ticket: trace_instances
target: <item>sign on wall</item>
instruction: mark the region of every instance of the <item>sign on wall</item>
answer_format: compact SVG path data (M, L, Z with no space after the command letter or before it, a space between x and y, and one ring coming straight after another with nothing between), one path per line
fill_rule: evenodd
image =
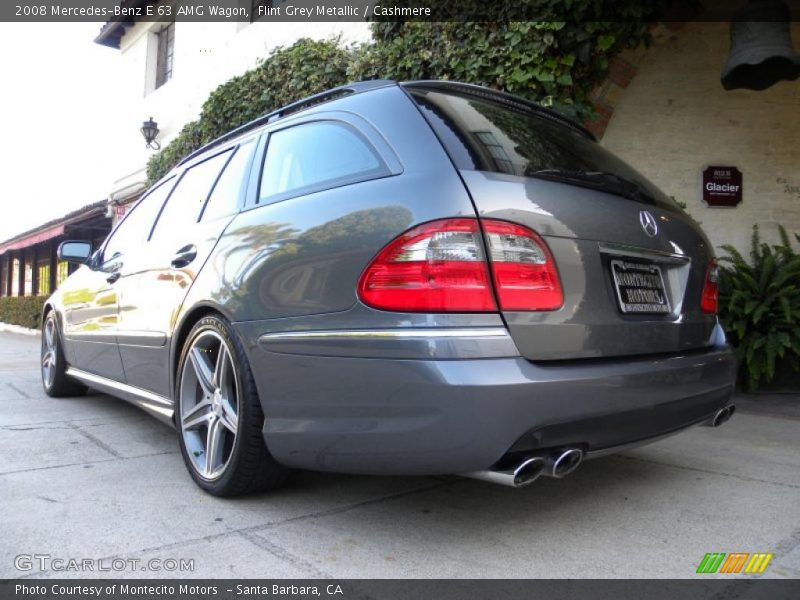
M710 207L734 207L741 203L743 198L742 191L742 173L734 166L708 166L702 173L702 198Z

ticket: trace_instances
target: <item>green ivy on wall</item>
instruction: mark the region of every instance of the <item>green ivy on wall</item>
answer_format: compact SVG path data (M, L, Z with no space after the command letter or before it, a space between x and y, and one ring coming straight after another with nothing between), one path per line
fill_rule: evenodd
M593 115L588 98L592 89L606 77L611 59L623 49L648 42L647 24L657 18L665 8L666 0L528 0L541 5L541 15L552 15L552 20L537 22L486 23L380 22L372 24L373 40L365 44L345 47L338 38L326 40L302 39L290 46L275 48L259 66L232 79L213 91L204 104L198 119L187 124L174 140L148 161L147 172L150 182L160 179L185 155L233 128L300 98L352 81L375 79L448 79L483 85L513 93L555 108L568 116L581 120Z

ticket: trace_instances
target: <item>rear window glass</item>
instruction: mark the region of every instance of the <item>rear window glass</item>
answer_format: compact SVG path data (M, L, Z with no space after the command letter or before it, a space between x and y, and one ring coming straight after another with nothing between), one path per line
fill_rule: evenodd
M487 171L529 177L541 171L600 172L612 173L633 181L645 188L654 197L663 199L663 194L641 174L610 152L578 131L539 115L533 111L489 100L451 92L447 93L409 89L458 169Z

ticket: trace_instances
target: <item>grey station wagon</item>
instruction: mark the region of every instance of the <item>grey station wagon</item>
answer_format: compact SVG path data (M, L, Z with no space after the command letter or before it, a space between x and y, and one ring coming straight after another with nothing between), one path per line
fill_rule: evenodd
M43 313L42 370L44 388L52 397L79 393L89 387L124 398L174 426L189 473L201 488L215 495L234 495L275 488L292 468L367 474L461 474L514 486L529 484L540 476L563 477L588 458L649 442L696 424L721 424L731 415L735 363L717 319L717 273L711 245L696 223L649 181L597 143L590 133L554 112L508 94L460 83L371 81L339 88L299 101L229 133L193 153L147 192L96 252L85 242L64 242L60 258L83 264L47 302Z

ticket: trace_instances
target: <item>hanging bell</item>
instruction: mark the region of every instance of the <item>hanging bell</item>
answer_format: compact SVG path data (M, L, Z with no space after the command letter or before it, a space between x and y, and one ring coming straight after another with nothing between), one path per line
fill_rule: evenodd
M733 16L731 28L731 47L729 59L723 70L721 80L723 86L726 90L739 89L764 90L781 80L796 80L800 75L800 56L794 50L791 37L790 20L790 11L782 0L751 0Z

